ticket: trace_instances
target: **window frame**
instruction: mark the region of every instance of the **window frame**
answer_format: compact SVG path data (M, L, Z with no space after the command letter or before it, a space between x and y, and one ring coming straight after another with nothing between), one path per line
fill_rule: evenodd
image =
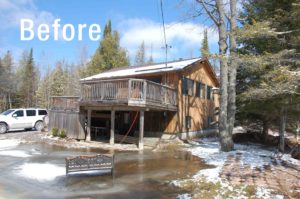
M208 86L207 84L206 96L207 100L212 100L213 99L212 90L212 86Z
M190 115L186 115L185 118L185 125L186 129L191 129L192 127L192 117Z
M27 118L28 117L35 117L37 115L37 111L34 109L28 109L26 110L25 110ZM27 113L31 111L34 111L35 114L34 115L30 115Z
M182 80L182 94L188 96L194 96L195 92L194 91L194 83L195 81L186 77L183 77ZM190 87L191 84L191 89Z
M23 114L22 116L18 116L18 115L15 117L24 117L25 114L24 114L24 110L16 110L12 115L12 116L16 114L18 113L16 112L22 112Z
M43 116L48 114L47 110L43 110L41 109L39 110L38 111L38 116ZM42 112L43 111L47 114L40 114L40 112Z

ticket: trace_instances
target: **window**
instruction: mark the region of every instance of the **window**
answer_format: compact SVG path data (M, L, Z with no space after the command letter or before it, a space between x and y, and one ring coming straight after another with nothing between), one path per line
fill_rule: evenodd
M17 116L15 117L23 117L24 115L24 111L23 110L19 110L14 113L12 114L15 115Z
M26 115L30 117L31 116L36 116L36 110L26 110Z
M192 120L191 116L186 116L186 128L189 129L190 129L192 124Z
M207 124L208 128L213 124L211 124L213 121L213 117L209 116L207 119Z
M202 86L201 82L196 82L196 97L201 97L201 84Z
M2 113L0 114L2 115L8 115L14 111L16 111L14 109L10 109Z
M182 90L183 95L188 95L193 96L194 94L194 81L190 79L186 78L183 78L183 88L182 86L183 90L183 92Z
M47 111L45 110L38 110L38 115L47 115Z
M207 99L210 100L212 99L212 87L211 86L207 86Z
M206 90L206 85L205 84L201 84L201 98L205 99L205 98L206 94L205 96Z

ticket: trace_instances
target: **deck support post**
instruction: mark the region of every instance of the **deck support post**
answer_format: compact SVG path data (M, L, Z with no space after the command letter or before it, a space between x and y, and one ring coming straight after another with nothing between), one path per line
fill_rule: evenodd
M87 132L86 141L91 141L91 114L92 110L88 109L87 114Z
M139 132L139 140L138 147L139 149L143 149L144 145L144 110L141 110L140 113L140 117Z
M114 140L115 128L115 110L111 110L111 121L110 136L110 144L113 145L114 145L115 139Z

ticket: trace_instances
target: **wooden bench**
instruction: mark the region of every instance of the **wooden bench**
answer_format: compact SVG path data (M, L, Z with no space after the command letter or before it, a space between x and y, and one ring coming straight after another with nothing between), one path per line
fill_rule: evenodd
M73 157L68 157L64 160L66 160L66 175L67 175L72 172L90 171L99 170L110 170L111 174L113 174L114 170L114 155L108 154L98 154L96 155L84 155Z

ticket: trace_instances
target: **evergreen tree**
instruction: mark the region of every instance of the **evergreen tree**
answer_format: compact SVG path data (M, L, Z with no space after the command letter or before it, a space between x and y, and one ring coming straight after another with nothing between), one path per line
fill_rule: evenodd
M50 95L53 96L63 96L65 91L66 79L63 69L63 61L62 63L61 61L57 63L56 66L55 70L52 72L51 77Z
M149 65L154 63L154 61L152 55L150 55L149 60L148 58L147 64L149 64Z
M145 64L145 47L144 40L139 47L136 53L135 60L135 65L140 65L140 66Z
M38 73L34 63L33 54L33 50L31 47L29 54L25 52L24 51L23 56L20 62L20 64L19 69L17 73L17 78L21 81L19 81L17 93L16 100L18 99L17 106L28 107L34 107L36 104L36 94L38 79Z
M2 87L5 101L5 109L13 108L12 107L12 95L14 92L13 72L13 59L11 54L10 51L7 51L7 52L3 58L2 62L3 68L3 76L2 78L5 82Z
M284 151L284 128L286 115L294 111L295 104L300 103L299 94L300 89L299 86L300 78L299 71L300 65L298 56L300 44L300 40L299 33L294 31L300 28L300 13L299 4L295 4L296 1L288 1L281 0L277 1L269 0L263 1L249 0L244 5L245 9L242 15L247 20L244 24L244 29L240 31L239 36L240 41L243 47L239 52L245 54L241 57L240 69L238 74L239 90L238 88L239 112L239 117L240 121L246 120L242 116L246 115L248 120L260 119L263 123L263 132L267 133L268 126L275 121L281 121L279 125L281 141L279 150Z
M81 73L81 76L87 76L97 74L103 71L118 67L124 66L128 66L129 64L129 58L128 58L126 50L121 47L120 46L119 42L120 38L119 37L119 33L116 31L112 31L111 23L110 19L105 26L103 37L98 48L97 49L91 60L88 64L86 69Z
M0 85L2 85L6 84L5 83L4 78L3 80L4 75L3 77L4 71L4 67L3 69L1 57L0 58ZM1 86L0 89L0 112L2 112L5 108L5 103L2 97L3 97L2 95L3 91L3 87Z
M206 57L208 58L210 55L209 47L208 43L208 39L207 30L206 28L204 31L202 43L201 49L200 52L201 50L201 55L203 58Z
M51 72L49 68L48 69L46 73L43 78L39 81L38 88L36 93L37 97L37 106L43 108L47 108L48 110L50 103L50 97L51 79Z

